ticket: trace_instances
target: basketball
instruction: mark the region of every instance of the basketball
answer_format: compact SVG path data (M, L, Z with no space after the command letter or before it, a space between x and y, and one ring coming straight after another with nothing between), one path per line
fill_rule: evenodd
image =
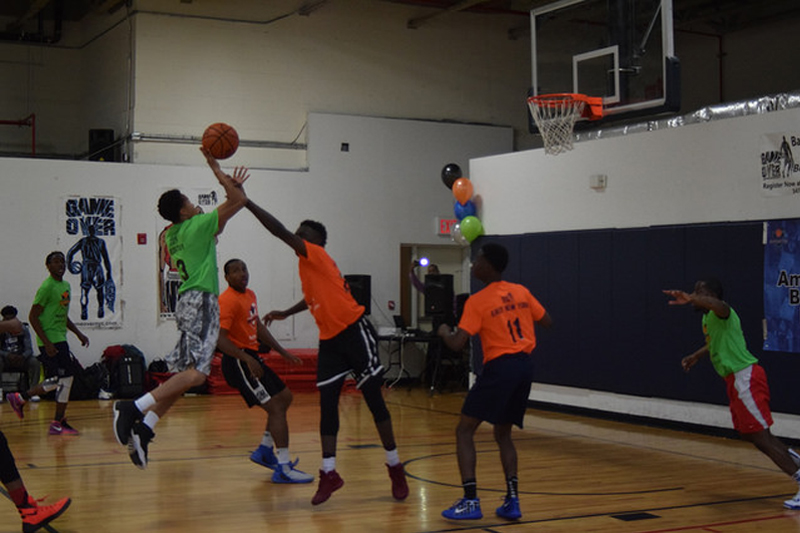
M209 151L214 158L219 159L226 159L232 156L237 150L239 143L239 139L238 134L232 126L224 123L214 123L207 127L202 138L202 146Z

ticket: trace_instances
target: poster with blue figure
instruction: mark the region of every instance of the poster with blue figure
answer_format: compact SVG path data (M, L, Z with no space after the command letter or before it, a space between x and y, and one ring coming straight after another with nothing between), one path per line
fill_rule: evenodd
M117 287L114 274L121 272L121 244L118 229L119 202L114 197L69 197L64 200L66 220L64 225L68 243L70 247L65 254L68 272L78 280L68 279L73 287L73 295L79 288L80 300L80 320L72 320L78 324L90 326L121 327L121 317L117 312Z
M800 304L800 219L768 221L766 225L766 240L764 262L764 312L766 327L763 349L769 351L792 352L800 352L800 322L798 315Z

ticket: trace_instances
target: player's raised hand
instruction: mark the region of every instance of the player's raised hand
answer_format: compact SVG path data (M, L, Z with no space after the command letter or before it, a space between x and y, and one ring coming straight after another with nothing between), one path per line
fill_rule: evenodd
M219 178L226 175L222 170L217 159L210 153L211 152L201 145L200 150L206 158L207 163L216 176Z
M246 180L250 177L249 174L249 168L241 166L237 166L234 170L233 176L231 177L229 176L237 186L241 188Z
M668 302L671 305L682 305L687 304L691 302L691 295L684 291L678 290L662 290L663 293L669 296L673 299Z

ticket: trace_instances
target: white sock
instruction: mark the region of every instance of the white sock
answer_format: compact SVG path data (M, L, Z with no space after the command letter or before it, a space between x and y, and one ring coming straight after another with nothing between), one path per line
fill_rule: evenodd
M400 463L398 450L396 448L392 450L385 450L386 457L386 461L389 466L394 466Z
M156 426L160 419L160 417L153 411L148 411L144 418L144 424L148 426L152 430L154 430Z
M290 462L289 447L284 448L276 448L276 454L278 461L279 465L285 465Z
M335 456L331 457L323 458L322 465L322 471L326 473L330 472L335 470L335 460L336 462Z
M261 445L266 447L270 447L270 448L274 446L274 442L270 432L269 431L265 431L262 438Z
M141 413L145 413L155 405L156 401L151 393L146 393L134 402L137 408Z

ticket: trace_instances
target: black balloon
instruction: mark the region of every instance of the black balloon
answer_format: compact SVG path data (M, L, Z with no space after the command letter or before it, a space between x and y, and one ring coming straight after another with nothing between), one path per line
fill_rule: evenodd
M452 189L454 182L458 179L462 177L462 172L459 166L454 163L450 163L445 166L442 170L441 177L444 184L450 189Z

